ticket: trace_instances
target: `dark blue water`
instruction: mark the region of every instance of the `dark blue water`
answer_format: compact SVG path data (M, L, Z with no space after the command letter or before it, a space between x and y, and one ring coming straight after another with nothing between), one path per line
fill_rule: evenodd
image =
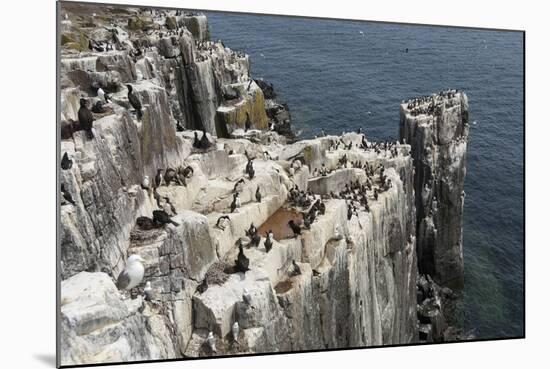
M523 134L523 34L518 32L504 32L420 26L217 13L208 13L212 39L222 39L227 47L244 51L251 56L252 75L272 82L281 98L289 102L294 128L303 130L303 137L311 136L322 129L336 134L362 126L371 139L398 139L399 104L402 99L450 88L464 89L469 97L471 130L468 148L464 229L465 284L463 300L465 329L475 328L478 338L513 337L523 335Z

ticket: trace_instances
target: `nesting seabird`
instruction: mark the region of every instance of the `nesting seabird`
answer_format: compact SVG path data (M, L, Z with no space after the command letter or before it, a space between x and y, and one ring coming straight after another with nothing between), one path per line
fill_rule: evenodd
M108 103L109 103L110 98L109 97L100 86L97 91L97 95L101 101L101 102Z
M141 120L143 114L142 111L142 106L140 101L137 96L133 93L133 87L129 84L127 85L128 93L128 99L131 105L136 111L138 120Z
M169 223L173 224L175 226L179 226L179 224L171 219L171 218L168 213L167 213L163 210L154 210L153 213L153 221L161 226Z
M198 149L199 148L201 147L200 140L198 138L198 134L195 130L194 135L193 147Z
M216 227L222 230L226 229L225 228L225 221L230 222L230 217L226 215L223 215L219 217L216 223Z
M295 223L294 220L290 219L288 223L289 226L292 230L294 234L294 237L296 237L299 235L301 235L301 231L300 226Z
M62 158L61 163L61 167L63 170L67 170L72 168L73 161L70 159L67 152L65 152Z
M210 331L208 335L206 340L210 349L213 353L217 352L216 349L216 341L212 331Z
M293 277L299 275L301 275L301 270L300 268L294 259L292 261L292 269L290 272L290 276Z
M141 230L145 230L145 231L153 229L158 227L152 219L148 217L142 216L141 216L136 219L136 224Z
M259 204L261 201L262 196L261 195L259 186L258 185L255 195L256 199Z
M232 213L240 206L240 202L239 195L238 193L234 193L233 201L232 202L230 207L231 209L231 213Z
M202 136L200 140L200 147L203 149L208 149L211 145L210 141L208 139L206 131L203 128L202 135Z
M71 203L69 204L75 205L75 201L73 199L71 195L65 188L64 184L62 182L61 187L61 192L62 196L65 201Z
M239 252L236 260L235 261L235 270L238 272L242 272L244 273L249 270L249 259L245 256L243 248L242 241L238 240L239 246Z
M144 261L140 255L134 254L128 257L127 261L126 266L119 275L117 279L117 285L118 289L123 290L130 290L140 284L143 278L145 270L143 263Z
M264 246L267 254L273 247L273 241L272 243L273 238L273 234L271 230L268 232L266 232L266 239L264 242Z
M93 139L94 137L92 130L94 118L92 112L88 109L87 104L87 100L81 97L80 102L80 107L78 113L78 118L80 126L82 130L86 131L88 139Z

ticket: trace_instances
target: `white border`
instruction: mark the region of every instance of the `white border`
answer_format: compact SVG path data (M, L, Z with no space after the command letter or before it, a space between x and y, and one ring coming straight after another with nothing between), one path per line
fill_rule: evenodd
M549 327L547 266L550 261L547 227L547 184L549 123L547 109L549 92L547 11L542 2L450 0L426 1L417 0L364 2L349 0L327 3L318 1L274 0L269 2L248 0L126 1L121 2L133 4L329 17L527 30L526 101L527 163L527 315L525 340L438 345L307 354L264 356L249 358L145 364L128 368L277 368L298 367L329 368L338 366L423 368L430 367L460 368L475 367L516 368L547 361L544 350L548 347L546 331ZM1 226L1 280L2 354L0 358L3 367L53 367L55 348L55 232L56 217L55 154L55 5L53 0L14 0L3 3L2 26L2 106L0 115L2 175L0 192Z

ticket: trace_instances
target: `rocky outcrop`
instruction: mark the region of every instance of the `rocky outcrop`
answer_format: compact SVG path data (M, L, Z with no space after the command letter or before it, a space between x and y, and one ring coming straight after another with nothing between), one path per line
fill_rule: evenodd
M71 127L61 141L61 157L66 152L73 162L72 168L60 170L60 180L75 202L64 201L61 207L61 364L68 365L158 359L412 343L418 340L418 317L427 315L418 310L416 232L415 163L410 144L369 142L362 148L363 136L354 132L289 143L276 130L267 130L268 124L287 120L284 111L272 113L275 95L268 84L255 82L248 75L248 56L228 50L220 43L207 43L201 16L176 13L149 13L131 9L118 13L117 51L75 53L69 46L62 51L61 121ZM95 104L99 100L96 90L101 85L111 97L103 112L95 113L92 140L76 124L80 96ZM131 291L119 291L114 283L130 254L139 254L144 261L145 272L142 283ZM151 217L154 210L165 205L166 198L174 206L173 224L147 229L135 224L138 217ZM154 189L141 186L146 175L152 183L158 169L192 168L184 183L161 183ZM307 226L301 213L309 212L311 204L296 204L296 191L309 191L308 199L322 200L324 207ZM130 82L144 109L140 120L128 101L126 84ZM236 271L235 266L240 241L250 265L246 273ZM253 246L245 232L252 223L261 230L259 246ZM286 223L290 218L301 223L302 234L295 238ZM203 127L211 146L198 149L194 143L195 134L201 138ZM74 33L82 19L71 16L63 31ZM270 251L265 248L265 232L272 228L276 236ZM231 210L234 194L238 192L241 206ZM211 332L216 343L214 352L206 340ZM248 112L252 129L242 130ZM231 334L236 321L241 331L237 338ZM431 333L439 326L435 319L429 321ZM128 30L128 18L134 19L135 30ZM185 17L199 23L194 31ZM139 56L134 55L140 45L147 45ZM255 175L245 170L251 161ZM153 290L144 295L147 281ZM319 175L322 163L328 173ZM296 264L302 273L292 273ZM343 188L354 188L346 195Z
M462 242L462 221L464 197L464 181L466 173L466 151L469 127L468 118L468 100L466 94L462 92L447 91L427 97L410 100L401 104L400 138L411 145L411 152L415 165L415 183L417 222L417 250L420 273L432 275L438 283L453 287L463 287L464 272Z

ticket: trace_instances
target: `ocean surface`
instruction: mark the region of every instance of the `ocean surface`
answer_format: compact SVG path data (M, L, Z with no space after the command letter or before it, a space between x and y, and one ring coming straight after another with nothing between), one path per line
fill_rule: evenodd
M280 98L289 104L294 129L303 131L302 138L311 137L323 128L328 133L338 134L362 126L369 139L394 140L398 138L400 100L449 88L462 89L468 94L470 106L470 136L468 147L464 225L465 286L462 297L461 314L465 330L474 329L477 338L513 337L523 335L524 262L523 227L524 176L523 155L523 33L422 26L208 12L211 39L220 39L230 48L248 53L251 57L251 70L254 78L263 78L273 84Z

